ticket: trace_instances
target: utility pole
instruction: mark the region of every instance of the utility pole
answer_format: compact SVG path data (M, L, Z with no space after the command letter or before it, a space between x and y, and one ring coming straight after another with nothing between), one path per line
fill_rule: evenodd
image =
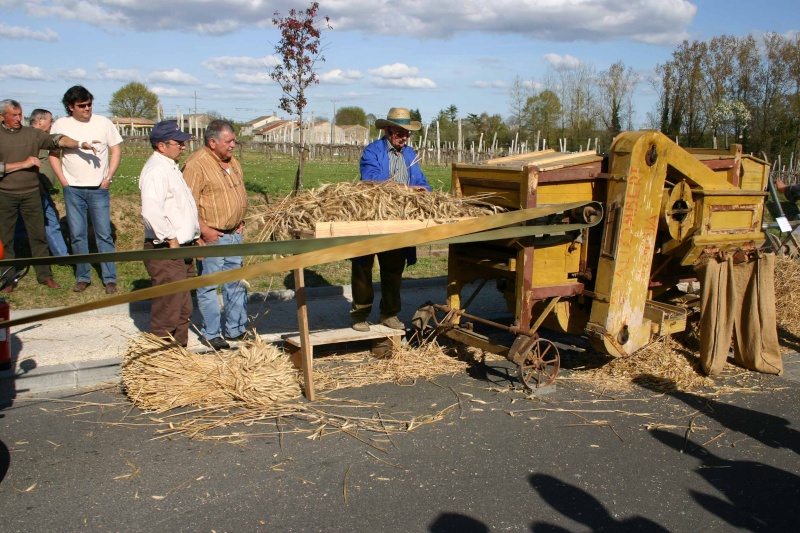
M331 121L331 133L330 144L334 144L335 125L336 119L336 104L337 100L330 100L333 104L333 117Z

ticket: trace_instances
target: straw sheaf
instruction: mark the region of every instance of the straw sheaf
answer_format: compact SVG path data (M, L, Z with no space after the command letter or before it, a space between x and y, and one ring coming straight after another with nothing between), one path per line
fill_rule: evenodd
M288 240L294 238L302 231L313 231L317 222L445 219L483 216L504 211L501 207L491 205L486 201L491 195L478 195L465 198L459 198L441 191L425 192L398 185L393 182L358 181L329 184L288 197L276 204L267 204L250 217L260 229L257 240Z
M287 357L273 345L265 343L258 338L234 351L228 351L212 354L196 354L151 334L142 334L131 339L122 364L122 382L129 397L136 406L144 410L162 412L175 408L190 406L231 406L238 405L255 407L298 398L301 392L296 371Z

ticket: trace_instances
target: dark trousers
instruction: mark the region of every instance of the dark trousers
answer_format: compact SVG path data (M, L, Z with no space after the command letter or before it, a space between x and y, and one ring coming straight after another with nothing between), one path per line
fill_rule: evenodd
M379 264L381 288L380 313L381 318L395 316L401 311L401 300L400 295L402 276L406 262L406 253L404 249L398 249L384 252L377 254ZM352 267L351 280L353 301L351 316L354 323L365 321L371 312L374 296L372 281L372 274L375 255L370 255L352 259Z
M38 189L28 193L16 193L0 192L0 239L3 244L5 252L5 259L15 259L14 246L15 232L18 216L21 216L27 229L32 257L46 257L50 255L50 251L46 238L44 216L41 197ZM35 267L39 284L53 278L51 267L47 265L39 265ZM6 277L14 274L13 268Z
M190 291L186 291L153 298L151 304L150 333L160 337L166 337L170 335L180 344L184 346L188 345L188 336L193 308ZM171 282L185 280L195 276L195 269L192 259L177 259L173 260L150 260L144 261L146 269L152 280L152 285L157 286ZM155 249L153 242L145 241L144 249Z

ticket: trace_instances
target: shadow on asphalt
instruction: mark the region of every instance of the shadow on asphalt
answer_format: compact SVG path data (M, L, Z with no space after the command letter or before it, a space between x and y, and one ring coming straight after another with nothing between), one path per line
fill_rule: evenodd
M800 476L773 466L755 461L729 460L723 458L686 437L655 428L650 434L665 445L700 462L695 472L725 497L690 490L691 497L706 510L732 526L752 531L786 531L796 529L796 509L800 496ZM687 392L675 391L666 393L731 431L743 434L765 446L777 449L783 448L800 455L800 432L790 427L790 421L781 417L729 404ZM659 379L654 376L642 376L633 380L637 385L654 390L652 383ZM667 388L675 383L662 380Z
M429 531L433 533L488 533L490 530L484 523L468 516L457 513L441 513L429 527Z
M732 526L750 531L788 531L796 529L796 509L800 496L800 477L784 470L757 461L729 460L723 459L702 446L680 435L657 429L650 433L662 443L699 461L695 472L725 497L721 497L693 490L688 493L702 507ZM754 411L750 411L752 417L765 416Z
M725 403L709 398L686 392L674 391L667 394L719 423L726 428L745 435L771 448L786 448L800 455L800 432L790 427L791 422L784 418ZM651 375L644 375L633 379L633 383L642 387L660 394L674 386L674 382ZM652 384L660 380L663 385L655 389Z
M639 516L618 520L614 518L598 499L589 493L577 487L552 476L543 474L532 474L528 478L530 484L539 493L540 497L554 509L566 517L584 525L591 531L632 531L665 532L670 531L650 520ZM533 522L529 528L535 533L566 532L572 531L547 522Z

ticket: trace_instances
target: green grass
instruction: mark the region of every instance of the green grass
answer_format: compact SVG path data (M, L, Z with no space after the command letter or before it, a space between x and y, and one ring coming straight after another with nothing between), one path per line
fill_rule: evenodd
M117 250L133 250L142 248L143 230L139 209L138 176L150 154L141 150L125 150L112 186L112 209L120 221L115 225ZM98 265L93 267L92 283L83 294L70 291L74 283L73 267L53 266L54 278L62 285L61 289L51 290L39 285L32 270L7 298L14 309L35 309L77 304L98 299L105 296ZM252 206L278 201L292 192L298 162L288 157L274 155L270 158L256 152L244 152L240 158L245 177L245 182ZM358 161L326 161L306 161L304 168L303 184L305 189L315 188L322 184L358 180L359 176ZM307 286L337 286L350 284L350 261L340 261L304 270ZM419 247L419 262L406 270L405 278L413 279L436 277L446 275L447 257L431 256L429 247ZM151 286L142 262L117 263L119 289L124 293ZM251 291L278 290L295 286L290 272L278 275L248 280ZM423 166L423 171L434 189L450 190L450 167ZM53 195L62 218L64 214L62 195L59 190Z

